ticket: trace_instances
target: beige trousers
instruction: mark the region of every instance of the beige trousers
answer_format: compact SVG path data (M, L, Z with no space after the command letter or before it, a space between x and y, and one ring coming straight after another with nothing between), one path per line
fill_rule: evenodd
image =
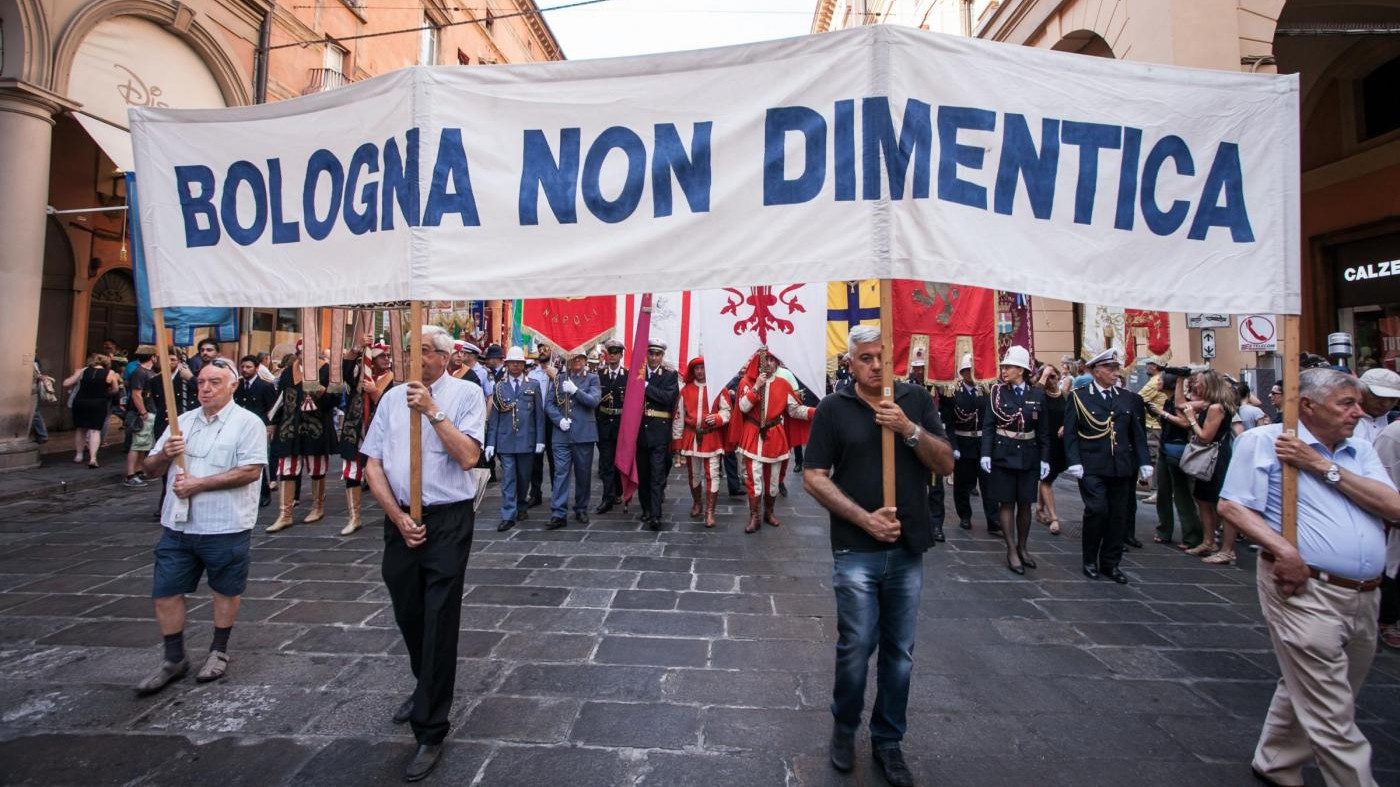
M1355 722L1355 699L1369 670L1376 649L1379 593L1375 591L1361 593L1310 579L1303 593L1284 600L1273 581L1270 563L1261 560L1255 582L1282 676L1275 691L1253 759L1253 767L1278 783L1303 785L1302 767L1315 758L1328 787L1374 787L1371 746Z

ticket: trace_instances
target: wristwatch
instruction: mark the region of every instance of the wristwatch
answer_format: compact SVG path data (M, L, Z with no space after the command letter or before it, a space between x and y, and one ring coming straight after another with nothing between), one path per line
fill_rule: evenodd
M920 425L915 425L914 432L908 437L904 439L905 444L911 448L916 448L919 442L922 432Z
M441 423L447 419L447 414L440 410L439 410L429 416L430 423L434 426Z
M1325 482L1331 486L1337 485L1341 479L1341 472L1339 467L1335 463L1330 465L1325 471L1323 475Z

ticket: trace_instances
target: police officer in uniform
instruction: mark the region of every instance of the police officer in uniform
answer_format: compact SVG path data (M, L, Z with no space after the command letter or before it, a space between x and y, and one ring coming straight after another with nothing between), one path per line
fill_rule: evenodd
M606 359L598 374L601 390L601 396L596 412L598 447L599 475L602 483L601 500L595 512L603 515L621 500L621 478L616 469L615 459L621 415L627 386L627 370L622 364L624 345L616 339L609 339L603 343Z
M974 485L979 487L982 506L989 534L1001 534L998 508L988 489L989 476L980 472L980 463L987 394L974 383L972 353L963 356L958 371L959 379L948 396L942 398L944 423L951 426L955 459L953 498L960 529L970 530L972 526L971 492Z
M1002 381L990 389L984 408L980 468L988 477L986 490L999 505L999 516L1007 551L1007 568L1019 575L1038 565L1027 553L1032 510L1038 499L1040 480L1049 474L1049 435L1043 392L1031 385L1027 379L1031 372L1029 353L1024 347L1012 346L1007 350L1000 367ZM1015 537L1013 546L1013 520Z
M1064 432L1066 454L1069 465L1063 474L1078 479L1085 510L1082 541L1084 574L1090 578L1107 577L1122 585L1129 581L1119 568L1125 537L1129 531L1130 505L1136 479L1149 480L1153 472L1146 440L1144 402L1137 393L1118 387L1118 372L1121 366L1116 350L1111 348L1093 357L1087 365L1093 382L1073 391L1066 409Z
M663 363L668 344L662 339L649 339L645 377L645 399L642 422L637 441L637 467L642 521L655 531L660 529L663 496L669 474L672 421L679 390L679 378L676 370Z

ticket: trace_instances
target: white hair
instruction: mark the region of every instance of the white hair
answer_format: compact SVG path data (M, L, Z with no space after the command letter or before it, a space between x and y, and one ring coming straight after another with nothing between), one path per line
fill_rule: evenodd
M854 355L857 345L874 343L881 341L881 330L879 326L869 325L860 325L850 328L848 338L848 354Z
M442 352L451 353L454 347L454 339L443 327L432 325L423 325L421 329L422 340L430 343L435 350Z
M1342 387L1360 391L1362 387L1360 380L1346 373L1324 367L1316 367L1304 370L1299 375L1299 397L1308 399L1315 402L1324 401Z

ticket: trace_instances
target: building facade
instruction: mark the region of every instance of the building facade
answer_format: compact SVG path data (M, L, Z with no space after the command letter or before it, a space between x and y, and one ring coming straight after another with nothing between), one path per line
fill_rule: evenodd
M1288 349L1326 353L1328 333L1345 330L1354 336L1353 367L1382 364L1394 369L1400 354L1400 101L1400 4L1385 0L848 0L816 0L813 33L861 24L892 23L1022 45L1149 63L1265 73L1298 73L1301 81L1302 293L1301 347ZM1041 358L1080 351L1085 342L1085 305L1036 298L1034 322L1037 351ZM1234 374L1253 369L1282 369L1278 355L1240 352L1238 337L1245 315L1227 315L1229 326L1215 329L1215 367ZM1169 315L1174 358L1202 361L1201 330L1187 328L1186 314Z
M136 346L137 318L126 226L123 170L131 167L127 109L132 106L188 108L232 106L285 99L338 87L410 65L472 66L563 59L561 48L533 0L476 0L469 9L435 0L377 3L367 0L308 0L280 5L266 0L78 0L0 0L0 236L5 238L0 265L0 468L33 465L38 457L27 437L32 403L31 368L37 356L47 373L62 379L109 339L128 352ZM252 323L274 342L288 315L272 311L253 314ZM51 428L69 422L62 404L44 409Z

